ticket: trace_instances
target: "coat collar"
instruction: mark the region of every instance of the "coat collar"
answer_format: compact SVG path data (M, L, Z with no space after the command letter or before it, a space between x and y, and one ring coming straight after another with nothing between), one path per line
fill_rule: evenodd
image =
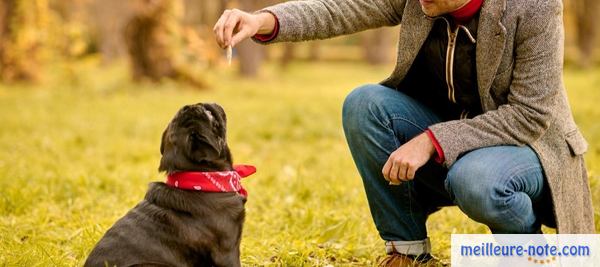
M423 44L427 38L434 24L432 20L425 16L421 9L420 4L418 0L408 0L404 12L400 30L401 32L398 47L398 56L396 66L391 76L382 82L382 84L394 87L402 81L413 63Z
M493 107L493 101L489 95L489 90L491 86L502 57L506 38L506 30L504 26L501 22L506 6L506 0L485 0L480 12L477 38L476 59L477 77L480 96L483 110L488 110ZM385 85L397 85L406 75L411 66L433 27L434 21L423 14L419 1L413 0L409 0L406 6L401 27L401 32L399 42L399 52L398 59L395 70L389 78L382 82Z

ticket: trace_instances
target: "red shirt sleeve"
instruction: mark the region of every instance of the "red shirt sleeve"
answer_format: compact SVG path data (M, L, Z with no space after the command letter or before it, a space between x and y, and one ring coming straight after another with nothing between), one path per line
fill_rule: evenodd
M254 39L259 41L262 42L268 42L273 40L277 37L279 30L279 21L276 15L271 12L267 11L264 11L273 15L275 19L275 23L274 28L272 33L267 35L268 34L257 34L253 36Z
M437 163L442 164L445 160L444 153L439 143L431 130L427 129L425 132L430 139L435 148L436 152L434 159Z

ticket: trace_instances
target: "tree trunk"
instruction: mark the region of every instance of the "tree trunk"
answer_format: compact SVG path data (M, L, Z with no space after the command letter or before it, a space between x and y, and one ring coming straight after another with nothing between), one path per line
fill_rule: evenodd
M175 56L169 44L173 41L168 28L170 21L172 9L172 4L171 0L136 0L133 10L134 14L126 26L124 33L131 65L134 80L148 80L157 82L164 78L169 78L185 82L200 88L205 87L204 83L182 68L175 66L173 59Z
M11 23L14 19L16 10L15 7L16 5L15 0L4 0L0 2L0 56L2 60L1 62L3 71L5 67L6 56L9 44L12 40L12 30Z
M363 36L363 45L364 57L366 61L370 64L377 65L381 65L386 64L392 62L393 58L393 37L389 28L382 28L366 32Z
M236 48L238 55L240 64L239 65L239 72L241 76L248 77L255 77L258 75L260 66L264 59L265 51L263 46L257 44L250 40L245 40L237 45ZM251 12L257 9L260 1L256 0L240 0L240 9L242 10Z
M314 41L310 43L309 50L309 58L308 56L309 61L319 61L321 57L321 43L317 41Z
M284 46L284 48L280 63L283 68L287 68L291 62L295 59L295 53L296 47L294 44L290 43L286 43Z
M118 33L122 33L133 15L132 7L132 1L110 0L97 0L92 3L88 12L90 16L89 20L94 30L95 39L102 58L102 63L109 63L126 55L127 51L126 42L123 35Z
M576 1L571 1L574 8L576 20L577 34L577 43L580 54L579 65L584 68L589 68L593 63L593 57L595 45L595 39L597 34L596 27L597 24L595 16L598 14L600 5L597 0L578 0Z

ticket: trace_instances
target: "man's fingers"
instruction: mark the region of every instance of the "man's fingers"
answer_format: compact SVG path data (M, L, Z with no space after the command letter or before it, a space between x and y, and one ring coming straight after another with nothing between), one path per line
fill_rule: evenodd
M223 35L223 39L225 46L229 46L231 45L231 41L233 34L234 31L240 21L241 16L238 12L233 12L228 18L224 25Z
M390 171L391 167L391 162L389 158L388 160L384 165L383 170L382 168L382 173L384 177L385 180L390 181L389 176Z
M406 174L409 167L407 162L403 161L396 164L400 165L399 166L398 174L398 178L397 179L401 181L406 181Z
M218 20L213 29L217 42L221 48L225 48L226 46L223 37L224 25L231 13L231 11L229 10L225 10L224 12Z
M225 10L215 25L214 29L218 44L223 48L225 47L225 42L224 44L223 35L224 25L231 13L231 11L229 10Z
M418 168L419 167L417 167L413 165L409 165L409 169L408 167L406 174L406 178L407 180L411 180L415 178L415 174Z
M398 174L400 166L399 165L397 161L392 161L391 168L389 175L389 181L395 184L399 183L400 181L398 178Z
M228 15L228 10L225 10L221 16L219 18L215 24L213 28L213 32L216 33L219 28L222 28L222 24Z
M235 33L231 40L230 44L232 47L236 45L240 42L247 38L248 38L251 33L249 27L243 27L238 31L240 32Z

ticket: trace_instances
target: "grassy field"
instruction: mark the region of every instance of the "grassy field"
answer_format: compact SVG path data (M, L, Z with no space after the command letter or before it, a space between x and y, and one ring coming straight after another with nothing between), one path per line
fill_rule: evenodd
M248 266L276 265L283 266L371 266L383 252L383 248L370 217L363 189L343 137L340 114L342 101L351 89L365 83L374 83L386 77L391 67L377 68L365 65L344 63L296 64L283 72L275 66L268 66L259 81L236 79L231 70L209 73L208 79L216 88L201 92L172 83L134 85L128 81L125 67L100 68L88 63L68 68L57 68L43 85L33 86L17 85L0 87L0 266L80 266L97 240L120 217L142 199L149 182L165 179L158 171L160 134L178 108L185 104L200 102L217 102L224 106L229 118L229 142L236 162L257 165L258 173L243 181L249 192L247 216L242 243L242 262ZM600 69L592 71L567 71L565 77L576 119L591 145L587 158L596 206L600 206L600 95ZM456 208L446 208L432 216L428 224L435 254L448 260L450 233L486 233L487 228L470 220ZM599 213L596 209L597 227L600 231Z

